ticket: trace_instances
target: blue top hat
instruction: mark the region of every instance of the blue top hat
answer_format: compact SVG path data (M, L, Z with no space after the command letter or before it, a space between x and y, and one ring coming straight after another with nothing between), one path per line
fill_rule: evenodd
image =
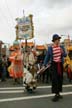
M58 34L54 34L52 38L52 40L53 42L58 39L62 39L61 38Z

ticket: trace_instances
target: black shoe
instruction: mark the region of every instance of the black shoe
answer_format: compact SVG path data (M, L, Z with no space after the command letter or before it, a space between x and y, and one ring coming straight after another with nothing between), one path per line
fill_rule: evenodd
M37 87L33 87L33 90L37 89L35 88Z
M6 80L7 79L2 79L1 82L5 82Z
M69 79L69 83L71 83L71 79Z
M15 82L13 82L13 85L17 85L17 83Z
M58 97L59 99L63 99L63 95L62 97L59 93Z
M17 81L17 84L21 84L21 82L19 81Z
M27 91L28 90L29 90L30 87L28 85L25 87Z
M28 93L33 93L33 90L32 89L28 89Z
M47 85L49 82L50 81L46 81Z
M57 95L55 95L52 100L53 102L57 102L59 99Z

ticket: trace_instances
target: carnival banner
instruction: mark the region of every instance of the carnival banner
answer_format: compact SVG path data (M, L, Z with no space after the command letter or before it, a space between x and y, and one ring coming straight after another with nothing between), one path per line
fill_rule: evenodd
M19 18L17 19L18 31L18 38L25 39L29 39L33 38L33 26L32 15L27 16L29 17L25 17L25 16L21 18Z

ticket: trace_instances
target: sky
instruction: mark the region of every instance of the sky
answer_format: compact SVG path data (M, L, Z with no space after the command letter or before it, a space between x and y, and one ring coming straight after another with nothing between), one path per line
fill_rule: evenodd
M23 9L24 11L25 16L29 16L27 15L32 14L33 16L34 32L34 40L36 43L37 44L51 43L52 41L51 42L52 38L52 35L58 33L56 34L63 35L61 41L62 41L66 38L67 38L68 34L69 35L71 40L72 38L72 0L0 0L0 40L4 41L3 42L12 44L14 41L16 37L15 28L16 24L16 20L14 20L18 17L23 17ZM31 41L30 39L29 41Z

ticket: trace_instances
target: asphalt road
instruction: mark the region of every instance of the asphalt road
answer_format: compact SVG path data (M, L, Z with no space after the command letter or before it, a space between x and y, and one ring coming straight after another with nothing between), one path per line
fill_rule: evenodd
M45 85L47 84L42 84L38 86L35 92L36 93L31 94L27 93L22 85L12 85L12 81L11 80L5 83L6 82L0 82L0 108L55 108L53 107L58 108L72 108L72 83L68 84L64 84L63 86L63 90L62 95L63 95L63 99L62 99L57 102L52 102L51 100L54 94L51 93L51 86L49 84Z

